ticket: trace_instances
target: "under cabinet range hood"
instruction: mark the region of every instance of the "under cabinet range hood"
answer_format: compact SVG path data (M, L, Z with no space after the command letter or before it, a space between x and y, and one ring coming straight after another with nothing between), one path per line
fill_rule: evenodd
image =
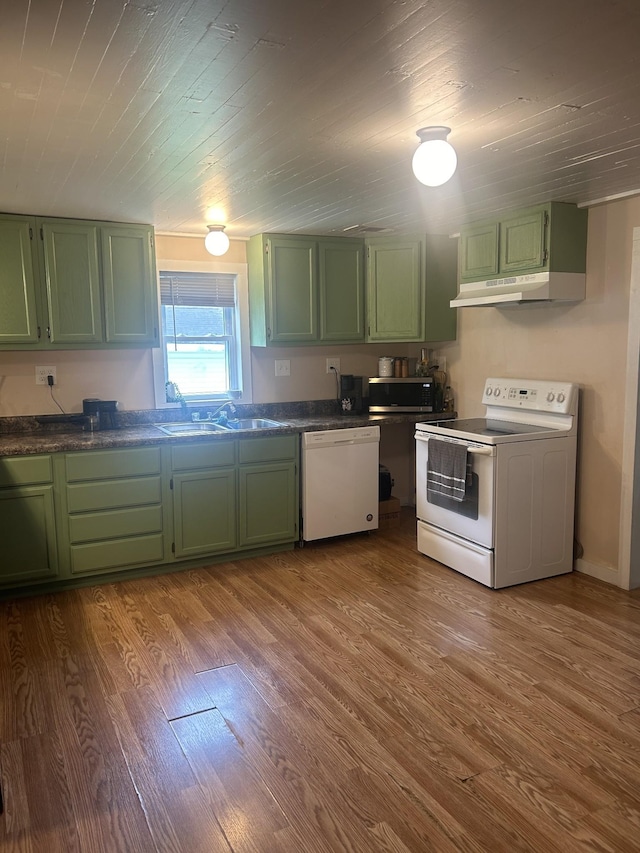
M449 302L451 307L512 307L534 303L573 302L583 300L586 294L586 277L584 273L553 272L541 272L481 281L460 283L458 296Z

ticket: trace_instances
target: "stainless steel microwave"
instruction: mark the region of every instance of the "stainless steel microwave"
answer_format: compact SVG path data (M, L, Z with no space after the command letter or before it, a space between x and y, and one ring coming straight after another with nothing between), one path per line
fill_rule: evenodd
M431 413L436 411L436 397L434 380L430 377L410 377L400 378L379 377L369 379L369 412L422 412Z

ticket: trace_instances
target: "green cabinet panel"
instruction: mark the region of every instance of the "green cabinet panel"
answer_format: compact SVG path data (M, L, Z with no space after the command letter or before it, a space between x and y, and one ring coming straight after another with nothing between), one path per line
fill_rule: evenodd
M159 503L151 506L129 507L109 511L87 512L70 515L69 521L69 534L70 542L74 544L87 541L126 537L157 532L161 532L163 527L162 508Z
M499 238L500 256L500 271L505 274L536 271L542 268L546 261L545 239L546 235L546 211L538 210L526 215L511 217L500 222L500 234Z
M179 559L201 556L234 550L237 544L236 525L236 470L226 469L173 474L175 556Z
M382 239L368 241L367 276L368 340L372 342L393 341L424 341L424 298L422 246L419 240L403 240Z
M209 442L195 442L188 444L175 445L171 449L172 471L196 470L207 468L214 468L235 465L236 457L236 440L226 440L217 438Z
M109 509L119 507L127 507L145 504L157 503L161 502L161 479L159 475L153 476L69 484L67 488L67 504L69 512L83 512L101 509Z
M94 480L161 473L161 459L159 447L155 446L77 452L66 454L66 475L68 483L86 480Z
M158 303L153 246L153 229L146 226L124 225L104 225L101 229L104 288L106 342L118 344L158 344Z
M587 211L569 203L552 202L534 207L510 212L498 218L482 223L476 223L461 229L459 245L459 278L463 283L544 272L584 273L586 268Z
M6 457L0 458L0 487L7 487L52 482L53 474L51 458L48 454L40 456Z
M459 270L460 278L466 280L481 280L490 278L498 273L498 222L493 222L482 225L463 229L461 233L459 244Z
M80 575L119 571L141 565L147 565L162 562L164 558L164 550L163 537L160 533L149 536L139 536L127 538L95 542L70 546L70 569L72 576Z
M364 340L365 332L363 246L361 241L338 240L331 242L319 242L319 274L320 340L324 342L355 342Z
M23 217L0 216L0 292L2 296L2 309L0 313L0 344L5 345L26 344L37 345L39 338L36 297L36 279L34 274L33 243L33 222Z
M297 500L296 467L294 462L240 466L239 472L239 546L244 547L257 547L277 542L295 541L297 534Z
M97 228L94 224L51 220L42 220L39 226L41 239L44 245L44 257L47 307L48 316L47 337L52 344L84 344L101 342L103 338Z
M272 343L311 342L316 341L318 333L316 283L317 249L315 241L298 241L274 237L268 241L267 247L269 268L270 294L269 306L270 322L270 339Z
M39 485L0 489L0 540L2 544L2 559L0 563L0 586L17 586L55 579L58 574L57 544L53 492L53 485Z
M250 239L248 249L250 317L251 342L253 346L302 345L335 342L354 343L364 340L363 240L262 234Z
M456 297L458 288L456 275L457 261L457 242L447 236L435 235L427 235L425 242L425 267L426 275L425 298L425 318L424 339L431 342L456 340L457 331L457 310L450 307L450 301Z
M285 435L283 436L273 436L258 438L246 438L239 441L239 463L267 462L271 461L297 458L298 450L298 435Z

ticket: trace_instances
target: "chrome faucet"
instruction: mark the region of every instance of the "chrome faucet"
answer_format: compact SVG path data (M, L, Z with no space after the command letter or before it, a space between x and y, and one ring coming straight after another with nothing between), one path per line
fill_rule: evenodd
M231 401L226 402L217 409L213 411L207 411L207 419L211 421L221 417L223 413L228 417L228 415L235 415L237 411L236 407Z

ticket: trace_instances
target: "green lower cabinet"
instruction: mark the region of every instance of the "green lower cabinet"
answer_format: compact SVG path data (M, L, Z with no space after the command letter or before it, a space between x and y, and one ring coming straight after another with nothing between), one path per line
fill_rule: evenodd
M66 483L61 496L63 525L60 541L65 550L66 564L69 575L76 576L109 573L161 563L166 559L161 453L159 447L144 447L70 453L64 455L64 475Z
M294 462L240 466L239 471L239 518L240 522L239 543L240 547L257 547L277 542L293 541L297 538L296 497L297 491L296 466Z
M174 474L173 482L175 554L177 559L204 556L221 552L235 550L237 541L236 534L236 468Z
M58 576L58 568L53 489L53 485L34 485L0 490L0 540L2 544L2 560L0 564L0 587L17 586L53 580Z

